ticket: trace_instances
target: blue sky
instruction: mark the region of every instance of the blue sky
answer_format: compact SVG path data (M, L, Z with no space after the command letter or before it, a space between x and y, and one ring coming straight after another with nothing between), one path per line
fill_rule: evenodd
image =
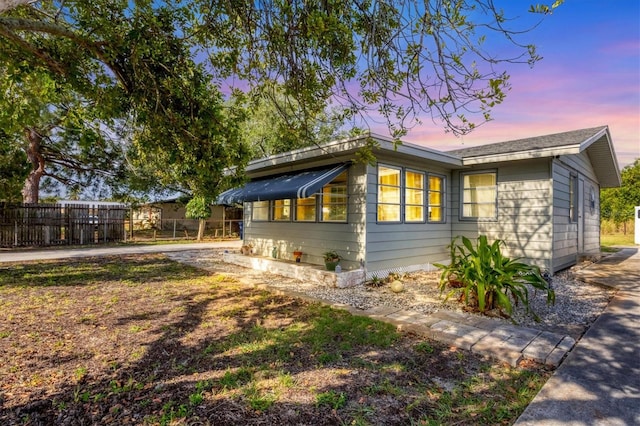
M493 120L461 138L445 133L439 123L434 124L429 117L422 117L424 124L411 130L403 140L437 149L446 150L579 129L608 125L611 133L617 157L621 168L640 158L640 0L567 0L523 39L535 45L543 59L532 68L525 65L510 65L507 69L511 75L511 88L505 101L493 110ZM507 15L534 22L526 11L534 0L495 0L496 6L505 8ZM372 127L376 133L388 134L386 127Z

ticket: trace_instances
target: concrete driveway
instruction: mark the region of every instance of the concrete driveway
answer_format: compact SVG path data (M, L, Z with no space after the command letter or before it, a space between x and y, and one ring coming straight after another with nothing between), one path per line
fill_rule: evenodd
M515 424L519 426L601 425L612 426L640 425L640 252L638 248L626 248L576 273L582 280L616 288L618 291L606 309L579 341L569 355L543 387Z
M231 240L229 241L201 242L202 243L185 243L117 246L102 247L96 246L69 249L61 248L55 248L44 250L27 250L7 251L0 250L0 263L5 262L16 262L87 257L130 254L175 252L179 251L209 249L239 249L243 242L239 240Z

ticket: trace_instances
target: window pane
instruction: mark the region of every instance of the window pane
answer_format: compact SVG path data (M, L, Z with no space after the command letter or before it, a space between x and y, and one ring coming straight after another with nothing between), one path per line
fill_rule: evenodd
M291 217L291 200L287 199L288 200L275 200L273 203L273 221L289 221Z
M429 176L429 189L433 191L442 191L442 183L443 179L439 177L435 176Z
M463 207L463 215L466 217L476 217L478 216L477 211L478 213L477 205L473 204L465 204Z
M405 192L405 203L409 205L422 205L423 203L423 197L424 191L420 190L408 189Z
M429 220L434 222L443 220L442 214L442 210L440 207L436 207L430 206L429 209Z
M495 217L495 205L491 204L479 204L477 205L478 211L478 217Z
M405 220L408 222L413 222L418 221L422 222L424 219L424 206L415 206L411 205L405 207Z
M429 205L432 206L441 206L442 204L442 194L439 192L430 192L429 195Z
M396 187L380 186L378 196L378 203L389 203L400 204L400 188Z
M378 221L393 221L400 222L400 205L390 205L378 204Z
M323 210L322 221L330 221L347 222L347 205L341 205L337 204L335 205L323 206Z
M483 173L479 174L465 175L464 178L464 184L465 188L470 188L486 186L494 186L496 183L496 178L495 173Z
M346 202L347 190L346 186L325 186L323 189L323 203L342 203Z
M268 221L269 217L269 201L256 201L252 203L252 219L258 221Z
M405 186L408 188L424 189L424 174L422 173L407 171L405 177L406 175L406 181Z
M316 221L316 196L296 200L296 221Z
M378 171L378 180L379 184L383 185L387 185L400 186L400 170L398 169L389 168L384 166L379 166Z

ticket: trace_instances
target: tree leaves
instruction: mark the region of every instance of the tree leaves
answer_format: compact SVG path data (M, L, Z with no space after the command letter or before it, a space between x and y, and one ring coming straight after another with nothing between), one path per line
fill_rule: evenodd
M358 125L374 116L384 119L394 137L401 137L425 113L442 122L446 130L459 134L469 133L480 122L491 119L491 109L503 101L508 88L508 75L497 66L506 62L534 63L540 59L530 45L518 42L523 31L488 0L474 0L417 2L409 0L333 0L294 2L275 0L191 0L183 2L104 0L72 0L31 3L0 13L0 63L13 68L11 82L44 74L78 99L91 105L91 117L129 128L126 132L112 131L130 137L122 142L128 150L128 164L153 172L153 180L213 196L238 179L250 154L237 129L244 118L222 87L256 93L273 86L282 87L282 96L266 98L287 121L287 102L296 109L296 131L303 145L308 143L328 105L338 105ZM502 38L514 48L487 53L483 41L490 36ZM24 126L33 126L36 119L21 114L19 122ZM226 175L223 170L236 166L236 176ZM41 100L60 107L56 97Z

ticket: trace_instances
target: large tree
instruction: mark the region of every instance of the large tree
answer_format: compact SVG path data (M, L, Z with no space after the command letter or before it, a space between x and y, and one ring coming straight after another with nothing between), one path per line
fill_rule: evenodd
M24 202L37 202L42 179L47 179L61 183L71 191L103 181L117 179L122 165L120 144L109 121L98 116L92 102L81 98L71 88L56 80L48 73L32 70L28 73L23 73L19 66L12 64L0 64L0 120L0 126L3 130L0 140L4 150L23 153L12 160L21 162L20 166L29 168L28 174L22 177L21 191Z
M609 188L601 190L601 215L602 219L610 220L619 225L633 219L636 206L640 206L640 157L631 164L625 167L621 172L621 186L616 188Z
M193 0L181 2L106 0L83 0L20 2L25 4L0 12L0 61L20 65L11 78L18 79L44 72L79 99L90 100L97 116L107 120L122 120L130 126L129 154L139 162L147 161L157 181L182 184L195 194L211 198L239 177L250 153L239 137L238 127L244 114L224 97L220 88L261 90L266 87L283 87L283 97L271 99L279 110L285 110L278 100L294 100L303 135L310 134L318 116L332 103L342 104L344 118L358 120L376 113L385 118L394 136L401 136L426 112L443 121L446 129L462 135L489 118L491 109L502 101L509 86L507 73L498 66L504 62L534 63L539 59L532 44L520 44L521 29L489 0L437 0L426 2L403 0L319 0L313 1L249 0ZM511 48L500 45L499 53L485 50L486 37L501 37ZM223 170L235 165L238 176L228 176ZM22 120L23 130L33 127L29 120Z
M303 109L293 97L285 97L280 87L263 87L258 90L252 92L244 98L242 107L247 110L247 119L241 124L241 136L251 151L252 158L260 158L302 147L316 145L343 137L349 136L349 132L344 129L345 120L343 110L338 108L320 111L313 117L301 120Z

